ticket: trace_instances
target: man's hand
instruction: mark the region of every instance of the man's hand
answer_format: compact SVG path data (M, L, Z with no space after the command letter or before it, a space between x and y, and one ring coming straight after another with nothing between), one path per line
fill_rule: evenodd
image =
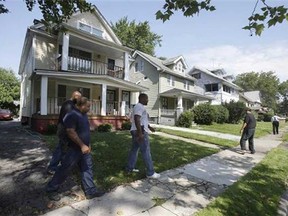
M138 143L142 143L144 139L144 134L142 133L137 133L137 137L136 138L138 142Z
M86 145L82 145L81 148L82 153L85 154L90 153L91 152L91 148Z
M151 132L155 132L156 131L155 128L154 128L149 125L148 127Z

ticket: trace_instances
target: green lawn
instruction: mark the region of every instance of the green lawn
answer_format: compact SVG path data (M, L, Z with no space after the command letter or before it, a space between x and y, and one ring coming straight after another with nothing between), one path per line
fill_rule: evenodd
M94 178L98 186L109 190L119 185L134 181L145 177L144 165L142 159L141 154L139 154L137 165L141 172L137 174L127 175L124 171L131 143L131 137L129 131L123 132L112 132L106 133L92 132L91 135L92 153L94 160ZM218 150L188 143L180 140L169 139L151 134L150 139L152 156L154 163L155 171L160 172L193 162L204 157L218 152ZM53 149L56 142L56 136L44 136L49 146Z
M198 216L238 216L242 215L249 216L263 215L272 216L277 215L277 211L281 195L284 193L287 187L288 179L288 148L286 143L286 147L282 146L274 149L268 153L264 160L254 167L248 174L244 176L238 181L227 189L223 194L218 197L205 208L196 214Z
M169 134L178 136L186 138L191 139L202 141L204 142L213 144L218 145L222 147L234 147L240 144L239 143L239 142L231 140L224 139L216 137L209 136L193 133L174 130L168 129L160 128L156 130L162 132Z
M211 125L198 125L197 128L201 130L205 130L219 132L237 135L240 135L240 132L239 132L242 125L242 123L240 124L220 124L214 123ZM256 130L255 133L255 137L257 138L272 133L272 126L271 122L257 122ZM280 123L280 128L284 128L283 127L288 124Z

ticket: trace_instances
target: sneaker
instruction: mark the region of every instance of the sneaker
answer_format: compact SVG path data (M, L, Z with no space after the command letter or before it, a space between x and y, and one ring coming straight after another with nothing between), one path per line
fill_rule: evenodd
M103 191L97 191L96 193L89 195L85 195L86 199L92 199L96 197L100 197L104 195L106 193Z
M239 153L243 155L246 153L246 150L240 150L240 152Z
M158 173L154 172L154 174L150 176L147 176L147 178L156 179L160 178L161 175Z
M128 174L131 173L139 173L141 171L139 169L135 169L135 168L131 170L126 170Z
M255 154L255 151L252 151L249 153L254 154Z

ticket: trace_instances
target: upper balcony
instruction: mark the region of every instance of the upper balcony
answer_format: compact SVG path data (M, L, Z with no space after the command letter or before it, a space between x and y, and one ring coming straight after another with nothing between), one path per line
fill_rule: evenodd
M100 61L92 60L90 58L86 58L82 56L72 55L74 56L68 56L68 70L71 71L99 75L106 75L120 79L124 79L124 68L122 67L117 66L112 63L108 64ZM61 70L61 58L59 58L58 69Z

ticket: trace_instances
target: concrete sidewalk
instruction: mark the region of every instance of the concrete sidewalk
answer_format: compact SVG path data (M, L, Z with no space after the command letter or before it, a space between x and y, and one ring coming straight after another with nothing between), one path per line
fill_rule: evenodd
M146 216L150 215L155 216L185 216L191 215L203 208L229 186L236 182L238 179L250 171L255 165L261 161L270 150L278 146L281 142L281 133L278 135L268 135L260 139L255 139L255 145L256 153L242 155L238 153L240 147L223 150L216 154L209 156L190 164L174 169L166 171L161 173L161 178L157 180L144 179L125 185L116 188L102 197L83 201L57 209L46 214L46 216L56 216L60 215L71 216L80 216L84 215L89 216L106 216L110 215L131 216ZM240 140L239 136L230 135L212 132L200 131L207 135L215 136L228 139L228 137L233 140ZM178 130L188 131L192 132L192 130L186 129L174 128Z

